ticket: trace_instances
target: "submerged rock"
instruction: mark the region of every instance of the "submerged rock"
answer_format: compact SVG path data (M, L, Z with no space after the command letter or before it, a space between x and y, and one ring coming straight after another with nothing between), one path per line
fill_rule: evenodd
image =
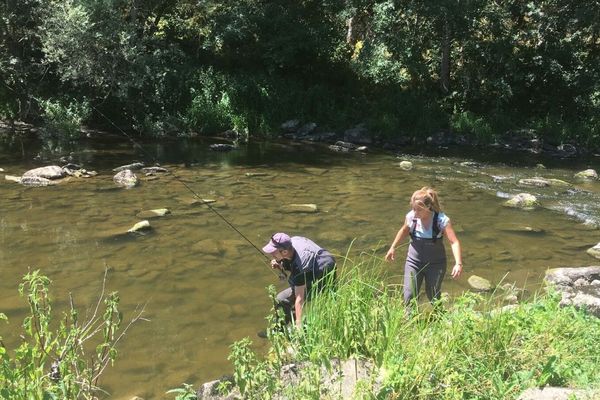
M164 216L171 213L170 210L166 209L167 208L164 208L160 209L147 210L139 212L136 216L141 219L148 219L160 217Z
M284 210L291 213L314 213L318 212L318 208L316 204L310 204L306 203L308 204L289 204L284 207Z
M476 275L471 275L468 279L469 284L474 290L479 291L485 292L493 290L492 289L492 285L490 281L484 278L480 277Z

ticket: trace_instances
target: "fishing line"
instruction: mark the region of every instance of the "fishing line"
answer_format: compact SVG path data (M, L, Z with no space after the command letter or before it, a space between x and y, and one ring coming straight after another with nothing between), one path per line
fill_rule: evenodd
M237 233L256 250L268 260L271 259L265 254L245 235L238 229L226 218L212 206L198 195L190 186L175 174L172 174L176 181L182 184L186 189L192 193L194 197L200 200L203 205L207 206L209 210L215 214L232 229ZM153 159L156 165L157 159L154 157L139 144L129 135L119 127L108 117L95 107L92 104L91 107L110 123L114 127L133 143L133 145L141 150L149 159ZM270 267L271 272L278 276L280 280L286 279L287 276L281 269L279 274Z

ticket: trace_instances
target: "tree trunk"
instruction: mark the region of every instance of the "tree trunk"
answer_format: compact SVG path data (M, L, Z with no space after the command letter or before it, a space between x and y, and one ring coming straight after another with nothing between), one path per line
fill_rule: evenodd
M443 28L443 33L441 49L440 81L442 90L446 95L450 89L450 62L451 40L451 36L450 27L448 22L447 17L444 17Z

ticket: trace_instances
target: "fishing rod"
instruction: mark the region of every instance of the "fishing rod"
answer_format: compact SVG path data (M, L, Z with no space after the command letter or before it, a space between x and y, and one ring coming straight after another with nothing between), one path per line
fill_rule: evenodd
M172 174L176 181L183 185L197 199L231 228L263 256L268 260L271 259L265 254L245 235L238 229L226 218L206 201L199 196L189 185L175 174ZM157 159L154 157L147 151L129 135L119 127L109 118L94 106L92 104L91 107L110 123L114 127L126 137L127 139L131 141L133 145L141 150L148 158L153 159L155 164L156 164ZM279 280L284 280L288 278L283 269L280 267L276 269L280 272L277 273L273 268L269 268L271 272L278 276Z

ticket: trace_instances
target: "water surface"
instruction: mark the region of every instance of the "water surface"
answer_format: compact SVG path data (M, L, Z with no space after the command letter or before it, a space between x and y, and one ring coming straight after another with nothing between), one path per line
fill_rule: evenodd
M429 184L439 191L444 209L454 224L464 252L464 277L458 281L446 280L443 289L453 295L468 289L467 277L472 274L536 290L547 267L594 265L595 260L584 252L600 241L600 182L577 183L572 174L588 167L599 169L597 159L570 161L537 160L521 155L510 160L506 154L455 154L443 148L430 156L407 150L405 154L337 154L320 145L284 143L256 144L227 153L209 152L206 142L188 141L143 144L143 151L127 142L91 141L76 148L59 150L15 143L0 151L0 166L8 175L19 175L31 167L61 163L57 160L64 155L99 175L88 179L71 178L53 187L27 188L1 179L0 184L0 260L0 311L8 315L12 324L0 327L0 335L14 339L26 307L16 288L27 268L40 269L53 280L53 295L58 307L65 306L70 291L79 307L90 307L98 294L106 266L109 270L108 289L119 291L126 319L138 304L145 304L147 321L134 326L120 346L119 360L105 375L101 383L116 399L128 399L135 395L145 398L171 398L163 392L184 382L198 384L232 371L227 357L230 344L250 335L259 350L267 345L255 336L263 327L270 305L265 288L271 284L284 287L270 271L265 258L213 212L196 202L181 180L202 198L217 200L212 206L260 249L276 230L309 237L337 254L344 254L354 239L351 255L366 252L382 257L409 209L408 200L412 191ZM156 179L140 175L142 183L131 191L114 187L112 168L135 161L158 161L171 172ZM133 237L121 234L137 222L139 211L167 207L172 214L150 221L154 229L149 235ZM502 207L507 196L525 191L539 196L543 208L530 212ZM561 179L573 184L568 188L535 188L518 186L519 179L538 176ZM315 203L320 211L314 214L287 213L287 203ZM399 250L398 260L388 266L392 282L400 276L403 250ZM401 160L413 161L413 171L403 171L398 165ZM535 168L540 161L548 168Z

